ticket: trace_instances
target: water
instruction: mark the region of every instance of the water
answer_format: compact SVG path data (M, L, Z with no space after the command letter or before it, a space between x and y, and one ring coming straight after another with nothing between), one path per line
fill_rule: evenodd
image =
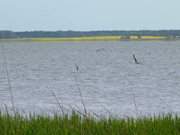
M4 109L4 106L11 107L11 98L8 86L6 71L5 60L2 55L4 51L7 59L7 65L13 93L15 108L24 113L33 112L40 114L45 113L49 114L59 111L58 101L67 109L74 108L83 111L82 101L83 101L88 112L93 112L100 115L110 115L123 117L130 116L137 116L150 115L162 113L180 113L180 41L166 42L159 41L139 42L124 42L96 42L54 43L8 42L0 42L1 47L0 52L0 107ZM132 55L135 54L137 59L141 64L135 64ZM4 50L2 50L2 45L4 45Z

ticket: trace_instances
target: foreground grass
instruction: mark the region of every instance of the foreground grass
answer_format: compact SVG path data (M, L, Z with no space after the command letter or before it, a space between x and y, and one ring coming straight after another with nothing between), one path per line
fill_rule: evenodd
M97 119L89 117L82 117L74 113L70 116L64 115L66 116L60 116L54 115L53 117L45 116L33 116L31 115L27 117L23 117L17 114L14 116L0 113L0 135L180 135L180 117L174 117L170 115L156 117L152 118L124 119L115 119L111 118L107 119Z

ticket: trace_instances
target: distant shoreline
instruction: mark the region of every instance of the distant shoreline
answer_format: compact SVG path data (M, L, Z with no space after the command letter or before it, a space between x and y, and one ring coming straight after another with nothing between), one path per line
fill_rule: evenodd
M78 41L76 42L87 41L169 41L180 40L180 38L175 37L161 36L137 36L131 35L133 36L90 36L74 37L49 37L27 38L1 38L0 41L24 41L29 42L27 41L32 42L74 42Z
M30 40L36 41L34 40L43 41L68 41L101 41L106 40L104 41L111 40L175 40L180 39L180 30L146 30L132 31L134 30L126 31L113 30L111 31L23 31L19 32L9 31L1 31L0 29L0 39L21 40L23 39Z

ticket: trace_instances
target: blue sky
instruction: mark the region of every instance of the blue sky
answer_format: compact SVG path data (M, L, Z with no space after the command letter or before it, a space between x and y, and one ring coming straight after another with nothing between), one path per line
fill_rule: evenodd
M12 30L16 31L37 30L79 30L83 31L92 30L137 30L148 29L152 30L167 29L180 29L180 7L180 0L0 0L0 30Z

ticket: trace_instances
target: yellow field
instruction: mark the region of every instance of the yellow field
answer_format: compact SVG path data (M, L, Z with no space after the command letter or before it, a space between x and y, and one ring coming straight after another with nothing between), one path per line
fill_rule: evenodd
M121 41L125 40L130 41L139 41L143 40L141 41L148 40L166 40L169 38L165 36L135 36L131 35L133 36L97 36L81 37L73 37L67 38L69 37L65 38L24 38L8 39L1 39L0 41L6 40L9 41L22 41L43 42L69 42L67 41L72 42L89 41Z
M164 40L168 38L169 37L163 36L141 36L141 39L144 40Z
M112 41L127 40L164 40L168 38L164 36L126 36L128 37L124 36L91 36L89 37L80 37L64 38L31 38L31 41L44 42L53 42L51 41L58 42L73 41Z
M61 41L59 42L68 41L107 41L120 40L121 38L121 36L92 36L90 37L79 37L65 38L32 38L31 41L47 42L56 41L54 42L58 41L57 42Z

